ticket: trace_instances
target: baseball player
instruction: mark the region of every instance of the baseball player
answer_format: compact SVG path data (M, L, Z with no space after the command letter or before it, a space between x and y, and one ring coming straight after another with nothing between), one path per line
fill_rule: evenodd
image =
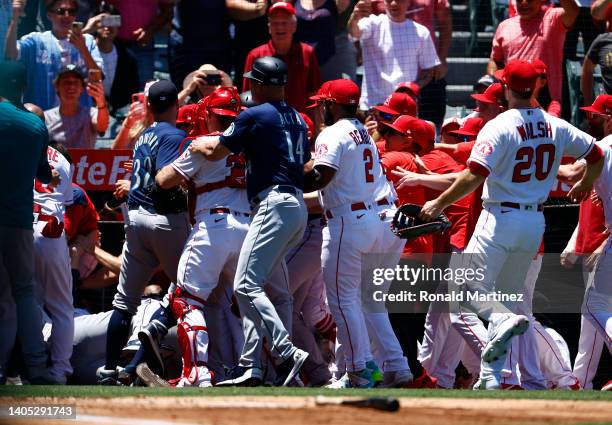
M56 149L49 147L47 151L47 159L57 179L46 185L35 179L34 187L34 276L42 294L42 304L55 324L49 340L52 365L48 371L58 383L66 383L66 377L72 373L70 359L74 331L72 289L72 278L69 252L64 227L65 208L73 203L73 195L71 183L73 170L67 159Z
M178 108L178 94L175 86L169 80L160 80L150 86L147 95L148 108L153 114L155 122L141 134L135 145L133 157L133 169L128 200L129 212L118 287L113 303L113 314L109 322L105 366L97 371L102 383L116 383L119 374L118 369L120 351L127 340L130 319L139 305L144 286L159 264L172 282L176 282L177 268L181 252L189 233L190 227L185 205L155 205L159 199L171 193L163 190L152 192L156 172L177 158L179 146L185 137L185 133L174 126Z
M489 321L487 344L483 350L480 377L481 388L500 389L501 371L512 336L523 334L530 324L526 316L514 314L491 294L495 287L516 288L523 284L530 263L538 249L545 226L541 203L546 199L554 181L563 154L586 159L587 169L584 177L570 192L571 198L580 198L600 173L602 164L602 152L591 136L531 105L532 96L538 75L533 66L526 61L512 61L506 65L503 80L505 93L510 109L486 124L479 134L468 163L469 169L463 172L453 185L436 199L428 202L422 208L421 217L428 220L438 216L447 206L470 193L484 181L483 202L484 208L472 237L465 251L469 256L451 259L451 267L467 267L484 271L484 277L481 281L470 280L460 288L470 294L485 294L484 299L480 298L463 303ZM525 228L530 228L529 234L521 231Z
M285 258L287 253L302 237L307 219L307 211L303 200L304 164L310 160L306 126L300 114L284 102L284 87L287 83L287 65L281 60L274 57L263 57L254 62L252 70L244 75L252 81L252 99L260 105L243 111L223 134L190 144L191 152L200 152L209 160L216 161L230 154L244 152L247 160L247 195L253 209L252 221L240 252L234 282L235 294L242 316L245 341L239 366L233 370L230 378L216 385L258 385L262 382L261 353L264 335L267 340L273 356L279 360L276 384L285 386L291 382L305 362L309 354L295 347L290 340L287 329L291 329L291 302Z
M395 200L395 195L386 180L378 156L376 146L365 128L355 117L360 92L358 87L350 80L334 80L328 86L325 102L325 119L327 127L320 133L316 141L316 153L312 178L312 188L320 190L320 201L329 224L323 231L322 264L329 306L337 324L338 340L344 348L347 374L347 379L339 382L351 387L368 388L373 386L371 373L365 362L372 359L370 351L370 337L373 342L379 358L383 361L383 383L388 386L401 385L412 380L407 361L391 327L387 313L372 313L365 315L361 307L360 289L362 264L362 255L378 253L384 250L385 224L378 214L376 200L392 194L391 205ZM381 184L387 185L384 190L378 189ZM373 331L368 334L367 323ZM401 252L402 245L397 255L398 260Z
M240 249L249 226L250 208L246 195L245 160L242 154L229 155L216 161L208 161L201 155L186 150L176 161L160 170L156 177L156 183L166 190L182 183L184 179L193 183L197 197L195 209L195 224L185 246L179 263L176 289L171 298L172 309L177 319L178 334L183 356L183 371L177 387L197 386L202 387L212 386L213 375L208 364L208 328L221 326L222 320L211 323L210 318L212 311L209 306L225 299L226 288L231 287ZM219 136L231 123L240 111L240 99L234 87L218 89L202 101L202 106L206 111L206 126L211 133L207 136Z

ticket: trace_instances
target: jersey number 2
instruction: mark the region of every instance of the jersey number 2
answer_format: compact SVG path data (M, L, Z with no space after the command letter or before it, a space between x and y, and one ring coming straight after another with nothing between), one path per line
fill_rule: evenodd
M528 171L532 165L535 152L535 175L536 179L541 181L546 179L551 171L555 156L555 145L551 144L543 144L538 146L535 150L531 147L527 146L519 149L516 154L515 160L519 161L514 168L512 181L516 183L523 183L530 180L532 173Z
M369 149L364 149L363 154L363 158L365 170L365 178L366 182L370 183L374 181L374 177L372 173L374 163L372 151Z

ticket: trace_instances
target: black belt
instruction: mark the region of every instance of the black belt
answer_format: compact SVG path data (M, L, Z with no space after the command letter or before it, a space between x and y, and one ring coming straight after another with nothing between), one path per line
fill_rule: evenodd
M315 220L323 218L323 214L321 213L310 213L312 214L308 214L308 221Z
M298 191L294 186L286 185L279 185L274 188L275 189L270 189L281 193L285 193L292 194L297 196L298 192ZM259 196L255 196L251 201L252 204L257 205L263 200L258 197Z
M530 208L522 208L520 204L512 202L502 202L501 201L500 206L505 207L522 210L526 210L528 211L532 209ZM537 207L537 211L542 212L543 210L543 204L539 204Z

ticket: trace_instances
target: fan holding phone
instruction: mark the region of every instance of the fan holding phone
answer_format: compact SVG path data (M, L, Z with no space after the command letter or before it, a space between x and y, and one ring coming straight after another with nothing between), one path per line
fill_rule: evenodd
M228 87L233 86L231 78L223 71L210 64L204 64L194 71L187 75L183 82L183 89L179 94L179 103L185 103L196 102L212 93L217 87L222 86Z

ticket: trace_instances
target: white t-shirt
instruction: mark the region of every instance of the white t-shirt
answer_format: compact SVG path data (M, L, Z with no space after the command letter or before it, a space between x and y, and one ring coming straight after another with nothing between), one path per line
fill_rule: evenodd
M117 48L113 45L111 52L107 53L100 51L101 56L103 61L103 68L104 78L103 83L105 95L109 97L111 93L111 89L114 81L118 58Z
M360 41L363 53L363 61L364 71L360 104L360 108L364 110L384 102L388 95L394 91L397 84L403 81L416 81L419 71L432 68L441 64L428 28L409 19L401 23L392 22L385 13L361 19L358 24L360 31Z
M326 165L337 170L333 179L325 188L319 191L320 202L324 209L329 209L359 202L372 203L376 201L376 190L381 184L386 182L376 146L363 125L357 119L343 119L324 129L316 139L314 165Z
M597 143L604 153L604 163L602 171L599 177L594 184L594 188L602 202L604 210L605 220L606 226L608 229L612 229L612 135L609 135L599 142Z
M40 206L40 213L56 217L60 223L64 221L65 207L71 205L73 202L72 179L73 169L64 156L52 147L48 147L47 154L48 159L51 169L57 171L60 177L60 183L57 187L53 188L36 180L34 184L34 204Z
M593 147L595 141L593 137L583 132L561 119L555 117L538 108L509 109L487 123L480 132L468 160L468 165L475 163L486 168L489 174L485 181L482 199L485 203L511 202L529 204L539 204L545 201L556 179L557 173L562 157L566 155L579 159L587 155Z
M185 178L193 182L198 189L207 184L225 181L235 187L223 187L198 195L196 205L196 217L204 210L216 208L226 208L235 211L250 213L250 205L247 198L245 182L245 172L246 162L243 154L232 154L218 161L209 161L199 154L193 154L188 149L170 165Z

